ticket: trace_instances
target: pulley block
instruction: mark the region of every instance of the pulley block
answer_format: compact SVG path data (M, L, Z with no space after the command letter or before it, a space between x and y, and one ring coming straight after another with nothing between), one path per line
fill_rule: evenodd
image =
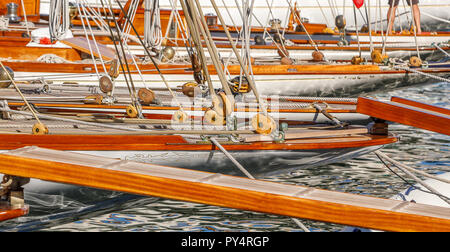
M155 96L154 92L152 90L144 88L140 88L138 92L138 96L141 101L141 103L146 105L150 104L154 102L156 97Z
M409 60L409 62L410 66L417 67L423 66L422 65L422 61L419 57L415 56L412 56Z
M225 118L222 116L221 116L215 111L211 109L207 109L205 112L204 117L204 122L214 125L224 125L226 122Z
M257 133L265 135L269 135L270 134L277 129L276 123L275 122L270 116L259 113L254 116L251 121L251 124L253 128Z
M113 83L112 79L108 76L106 75L104 75L100 77L99 82L99 87L102 92L106 94L112 91L114 86Z
M33 135L43 135L48 134L49 130L48 130L47 126L43 125L45 124L39 123L37 123L33 125L32 132Z
M282 57L280 62L281 62L282 65L293 65L293 60L288 57Z
M8 88L12 83L11 78L10 80L10 76L13 80L14 78L14 74L13 70L9 67L8 66L4 66L4 68L2 67L0 67L0 88ZM9 72L9 77L8 75ZM5 70L6 68L6 72Z
M218 114L219 115L225 117L233 112L233 106L232 102L228 98L224 92L219 92L217 95L213 96L212 101L213 106L213 110L217 112Z
M251 87L246 77L243 77L241 82L239 75L230 81L233 84L230 84L230 88L233 93L236 94L243 93L247 93L251 91Z
M180 110L179 110L175 112L172 117L172 123L179 124L185 123L188 119L189 117L184 111Z
M324 61L324 54L322 52L318 51L314 51L312 54L313 61L318 62Z
M131 118L136 118L138 116L138 112L137 108L133 105L131 105L131 104L127 106L126 111L127 115Z
M371 56L372 61L376 63L382 63L389 58L388 57L386 54L382 54L381 50L377 49L376 49L372 51Z
M86 104L97 104L99 105L103 103L103 96L99 94L94 94L96 95L90 95L85 97L83 101L85 105Z
M351 61L352 65L360 65L363 61L363 59L362 58L358 56L354 56Z
M197 83L193 82L188 82L182 85L182 93L187 96L190 97L194 97L196 93L198 94L202 93L201 92L200 88Z
M344 29L346 26L346 21L344 16L342 15L337 15L335 19L335 23L336 27L340 30Z

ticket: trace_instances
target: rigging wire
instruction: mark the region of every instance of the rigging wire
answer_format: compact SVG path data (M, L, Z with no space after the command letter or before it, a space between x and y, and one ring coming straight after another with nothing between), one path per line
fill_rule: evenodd
M125 70L121 55L117 45L117 41L115 37L111 26L108 21L108 26L110 33L111 39L114 45L115 51L116 51L118 60L122 70L123 74L129 93L132 103L136 106L134 107L140 111L141 111L139 105L134 87L135 86L131 86L127 77L127 73ZM111 15L115 22L116 27L119 27L116 20L114 15L110 7L108 5L108 9ZM105 12L105 16L107 16L106 10L104 5L103 0L100 0L103 8ZM119 31L117 31L118 41L119 39L118 43L121 44L120 36ZM124 60L127 61L125 52L123 54ZM131 75L128 71L128 73L131 79ZM127 67L128 69L128 65L126 61ZM123 51L123 46L122 48L122 53Z
M183 109L175 94L170 87L167 81L161 71L158 65L150 53L142 40L139 35L139 34L136 29L132 23L129 19L128 15L126 15L126 13L120 2L119 1L117 2L122 12L123 14L124 12L124 17L129 20L131 27L136 35L148 56L152 62L164 83L174 99L175 99L176 103L178 103L179 108L183 111Z
M437 196L446 202L446 203L450 205L450 198L438 192L413 174L405 169L402 168L394 163L392 163L392 160L383 153L380 151L374 151L375 154L380 160L384 165L387 168L406 183L407 184L423 192L431 194ZM413 185L405 179L400 175L394 172L384 160L384 159L388 160L400 170L407 174L409 176L417 182L429 190L429 191L424 190L417 186Z

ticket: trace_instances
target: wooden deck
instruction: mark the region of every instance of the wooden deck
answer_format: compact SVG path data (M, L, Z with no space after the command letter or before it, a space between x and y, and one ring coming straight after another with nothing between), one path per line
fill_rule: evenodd
M450 210L447 208L421 204L317 189L224 175L121 160L33 147L26 147L0 154L0 172L18 176L35 178L51 181L125 192L129 193L180 200L280 215L333 223L391 231L450 231Z

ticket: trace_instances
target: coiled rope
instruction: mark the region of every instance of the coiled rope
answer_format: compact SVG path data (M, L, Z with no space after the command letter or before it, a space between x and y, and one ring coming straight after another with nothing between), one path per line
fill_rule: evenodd
M49 30L50 36L52 40L61 40L69 28L70 24L69 13L69 4L67 0L50 0L49 19Z
M144 0L144 41L146 46L151 47L160 47L162 42L162 36L160 16L159 0Z

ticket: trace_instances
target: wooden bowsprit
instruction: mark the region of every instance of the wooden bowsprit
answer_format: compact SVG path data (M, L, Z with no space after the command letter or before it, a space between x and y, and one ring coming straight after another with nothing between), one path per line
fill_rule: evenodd
M29 207L27 205L20 207L14 207L9 204L5 202L0 202L0 221L3 221L15 218L26 215L29 211Z
M450 231L450 212L448 208L395 200L370 197L361 195L330 191L298 186L197 171L109 158L33 147L27 147L0 154L0 172L16 176L34 178L62 183L67 183L129 193L173 199L260 212L360 227L391 231Z
M364 97L358 97L356 112L388 121L394 122L432 131L443 134L450 135L450 110L448 109L398 97L392 97L390 101L381 101L376 99Z

